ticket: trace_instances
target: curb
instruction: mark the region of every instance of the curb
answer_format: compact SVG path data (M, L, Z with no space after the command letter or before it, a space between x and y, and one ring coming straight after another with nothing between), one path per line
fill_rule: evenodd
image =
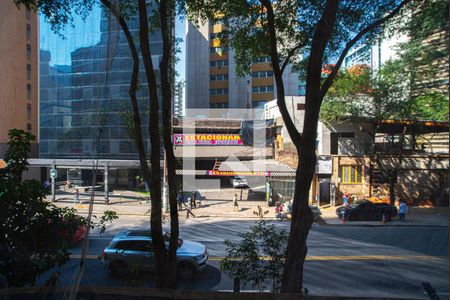
M318 224L318 225L325 226L333 226L338 227L336 226L343 227L419 227L440 228L448 228L448 225L442 225L422 224L424 225L416 224L407 224L403 225L397 224L347 224L349 223L342 224L338 224L326 223L326 222L322 224Z

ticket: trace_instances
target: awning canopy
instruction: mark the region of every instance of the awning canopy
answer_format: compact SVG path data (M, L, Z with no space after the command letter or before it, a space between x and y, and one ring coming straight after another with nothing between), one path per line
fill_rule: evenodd
M423 134L432 133L449 132L449 122L425 121L420 121L398 120L382 120L377 129L377 133L396 134L401 134L405 130L405 134Z

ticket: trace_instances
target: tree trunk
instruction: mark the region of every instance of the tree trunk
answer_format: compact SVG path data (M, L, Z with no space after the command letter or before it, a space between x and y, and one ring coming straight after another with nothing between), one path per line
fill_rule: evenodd
M166 287L167 277L167 259L166 255L167 251L165 245L162 232L162 220L161 191L160 140L159 107L157 91L157 84L151 56L149 37L149 27L146 0L138 0L139 20L139 34L141 51L148 84L150 111L148 128L151 145L151 172L152 172L150 189L151 195L151 230L152 240L155 257L155 267L156 287L161 288Z
M139 108L136 94L138 82L139 66L139 58L137 49L127 24L123 17L122 17L118 8L111 4L110 0L101 0L102 4L109 9L110 12L115 18L121 27L127 40L129 46L133 61L132 76L131 76L129 93L132 106L133 118L133 122L134 130L133 128L134 139L136 143L142 173L143 173L144 180L150 187L150 176L148 164L146 158L146 153L141 131L141 121Z
M363 29L352 39L347 43L331 73L322 84L322 69L324 53L334 27L338 10L339 0L327 0L323 12L314 32L312 40L306 75L305 115L303 133L299 133L292 120L286 107L284 96L284 87L282 76L284 68L280 68L279 63L276 29L273 9L271 0L260 0L267 11L267 27L269 38L270 53L275 80L277 87L277 103L285 125L298 154L298 164L296 172L295 189L292 213L291 229L288 242L287 257L283 274L281 292L302 293L303 267L307 252L306 240L313 221L312 213L308 205L309 191L315 170L316 158L315 150L316 146L317 126L319 119L319 114L322 101L333 81L348 51L366 34L397 14L403 6L412 0L404 0L391 12ZM285 60L283 67L289 62Z
M321 95L321 74L324 52L334 25L336 18L338 3L340 1L329 0L327 3L312 40L311 54L308 60L306 85L305 106L305 116L302 136L299 145L298 141L294 143L297 149L298 157L298 164L296 172L295 189L292 213L291 229L288 243L286 264L284 269L282 283L282 292L286 292L301 293L303 285L303 267L307 252L307 239L313 220L312 212L309 206L309 192L316 165L316 139L320 108L323 98Z
M163 43L163 53L162 60L160 64L161 80L163 103L163 134L164 148L166 152L166 158L168 174L168 182L171 230L168 255L167 288L176 288L177 280L177 261L176 252L178 247L179 227L178 214L176 198L177 191L175 170L176 166L176 161L171 138L172 128L172 124L171 120L172 116L172 101L173 73L172 71L174 39L173 35L175 12L175 4L173 0L162 0L160 3L160 11L161 27Z

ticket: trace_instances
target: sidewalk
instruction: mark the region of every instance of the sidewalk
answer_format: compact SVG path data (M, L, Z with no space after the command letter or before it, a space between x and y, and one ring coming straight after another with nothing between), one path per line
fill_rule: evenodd
M393 220L384 224L379 221L353 221L342 224L335 213L336 207L320 208L321 215L317 224L325 226L364 226L368 227L381 226L407 226L440 227L448 227L448 208L432 208L410 207L407 214L404 222ZM246 200L238 201L239 205L239 211L234 211L232 201L228 199L222 199L218 196L213 199L201 199L202 206L191 210L197 218L216 218L239 219L258 219L258 216L254 214L260 206L265 214L265 219L275 219L275 207L268 207L265 201L256 201ZM115 211L120 216L150 216L150 203L146 202L144 198L140 198L136 197L136 193L130 192L110 196L110 205L105 204L103 196L97 195L94 201L93 213L98 216L107 210ZM81 214L87 214L89 207L88 203L89 199L88 194L80 196L81 200L86 202L81 204L74 204L72 195L68 194L66 195L58 195L58 201L53 204L59 207L74 207ZM180 219L186 218L186 210L183 206L183 210L179 212ZM46 198L50 201L50 197ZM316 207L315 211L318 212Z
M247 219L259 219L254 213L258 210L258 206L262 206L263 212L268 212L264 217L268 219L275 219L275 207L267 207L266 201L252 201L248 200L238 201L239 205L239 211L234 211L232 200L211 199L213 200L201 199L201 206L191 210L197 218L223 218L238 219L242 218ZM115 211L118 215L129 216L150 216L150 203L142 199L136 199L137 196L123 195L121 196L111 196L109 204L105 204L103 196L96 196L94 201L93 214L100 215L106 210ZM81 214L87 214L89 207L89 196L80 196L82 203L74 204L73 196L67 195L61 195L54 204L59 207L73 207ZM186 218L186 209L183 205L183 209L179 213L180 219ZM51 197L47 197L47 201L51 201Z
M322 213L321 217L326 225L347 226L365 226L369 227L378 226L412 226L435 227L448 227L449 220L448 216L449 208L433 208L413 207L409 207L408 212L405 218L405 221L401 222L396 219L384 224L380 221L348 221L344 224L342 224L340 219L336 215L336 207L330 207L326 208L321 208Z

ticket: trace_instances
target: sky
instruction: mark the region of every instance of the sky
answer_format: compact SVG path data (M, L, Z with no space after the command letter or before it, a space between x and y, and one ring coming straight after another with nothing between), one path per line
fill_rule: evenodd
M181 51L178 55L179 61L176 65L176 70L179 75L179 77L175 80L178 81L185 81L185 55L186 57L185 40L186 27L185 22L186 22L183 18L183 20L176 19L175 30L175 35L178 37L183 39L183 41L180 45L180 49Z

